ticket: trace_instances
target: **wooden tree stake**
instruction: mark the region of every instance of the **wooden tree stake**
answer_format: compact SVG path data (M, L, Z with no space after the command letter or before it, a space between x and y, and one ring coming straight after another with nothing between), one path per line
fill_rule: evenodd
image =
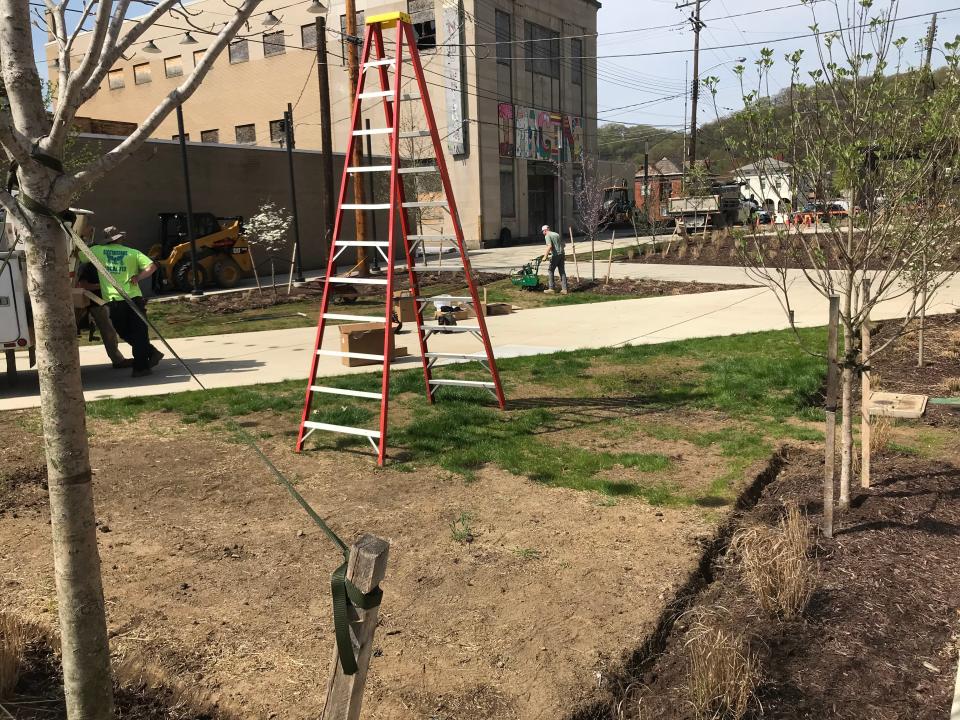
M613 231L610 243L610 249L608 261L608 267L607 276L605 281L605 285L609 284L611 275L612 267L612 260L615 243L616 236L615 231Z
M827 360L827 385L825 401L825 463L823 493L823 535L828 538L833 537L834 491L836 440L836 415L839 378L837 363L837 350L840 300L839 296L830 296L829 301L829 314Z
M871 483L872 427L870 412L871 380L869 371L865 369L861 372L861 488L869 488ZM867 311L861 326L861 363L868 364L871 348L871 338L870 334L871 322ZM869 301L870 293L870 280L863 279L863 303L865 307Z
M332 669L329 681L326 701L321 720L359 720L368 668L373 649L373 643L379 607L364 611L350 607L348 611L354 651L357 660L358 670L354 675L348 676L343 673L336 648L333 653ZM385 575L389 549L388 541L369 535L365 535L352 545L346 577L363 593L368 593L380 584Z
M576 278L579 287L581 281L580 277L578 261L576 251L576 249L572 227L568 227L569 234L571 243L574 261Z

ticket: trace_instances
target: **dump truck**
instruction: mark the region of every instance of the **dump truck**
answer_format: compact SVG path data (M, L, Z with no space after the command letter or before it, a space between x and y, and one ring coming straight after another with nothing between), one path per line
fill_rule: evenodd
M193 213L193 229L195 233L197 285L203 287L212 283L221 288L229 289L236 286L241 279L251 275L253 268L249 246L243 234L243 218L239 216L219 218L209 212ZM159 242L150 248L147 255L157 263L158 271L154 274L153 287L158 293L170 290L186 292L194 287L193 268L186 213L159 213Z

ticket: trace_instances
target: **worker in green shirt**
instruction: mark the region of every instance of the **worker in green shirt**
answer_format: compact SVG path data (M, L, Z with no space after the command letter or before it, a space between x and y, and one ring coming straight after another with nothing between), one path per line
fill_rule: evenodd
M121 244L127 234L110 225L103 232L105 241L90 248L90 252L98 259L145 316L146 312L146 302L138 283L148 278L158 269L153 260L138 250ZM133 377L148 376L164 355L150 343L147 325L105 276L99 272L100 292L109 309L111 322L121 338L132 346L133 352Z
M561 294L568 295L568 283L565 268L564 245L561 237L558 233L550 231L549 225L543 225L541 229L545 239L546 249L543 256L543 260L549 260L548 277L548 289L543 292L550 294L555 292L554 272L558 270L561 281Z

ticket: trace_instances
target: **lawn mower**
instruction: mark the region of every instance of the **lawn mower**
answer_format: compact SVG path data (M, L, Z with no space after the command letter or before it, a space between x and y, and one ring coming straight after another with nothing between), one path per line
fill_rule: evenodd
M518 270L511 271L510 279L512 284L522 290L528 290L532 291L540 288L539 268L542 261L542 255L537 257L526 263Z

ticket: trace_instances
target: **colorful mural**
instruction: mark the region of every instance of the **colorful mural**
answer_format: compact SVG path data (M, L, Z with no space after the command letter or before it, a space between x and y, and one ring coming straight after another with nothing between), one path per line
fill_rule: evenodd
M498 109L499 135L499 152L502 157L516 157L524 159L555 162L566 162L578 160L583 156L583 122L582 118L504 103L500 103Z

